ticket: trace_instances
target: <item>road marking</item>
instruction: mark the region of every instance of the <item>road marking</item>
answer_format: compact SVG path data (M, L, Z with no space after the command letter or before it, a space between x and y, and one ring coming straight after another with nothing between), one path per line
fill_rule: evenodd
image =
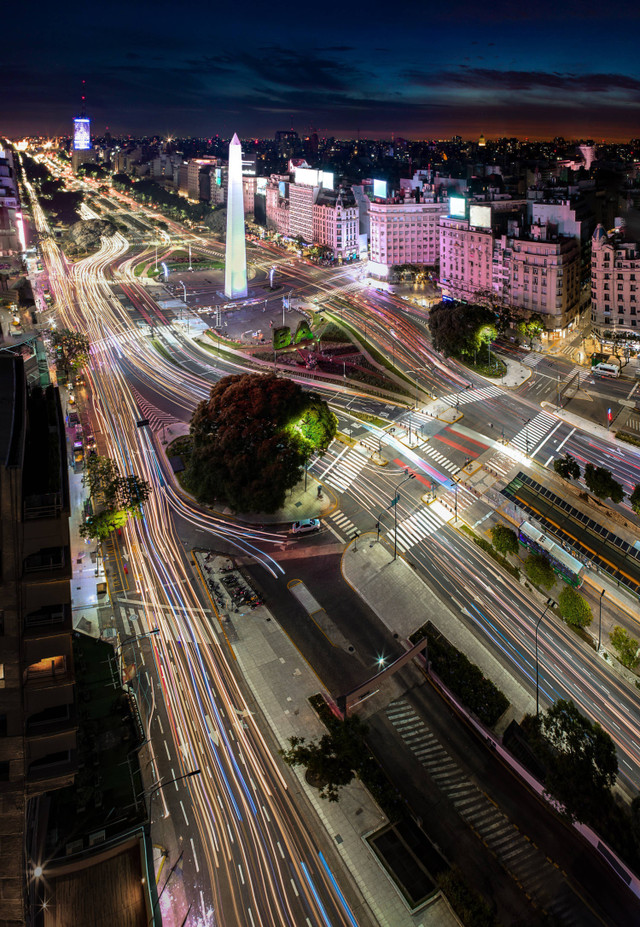
M240 864L238 864L238 869L241 881L244 886L245 882L245 881L242 868Z
M172 778L176 780L176 776L174 771L172 767L170 770ZM174 780L174 786L177 792L179 789L178 782Z
M165 748L169 761L171 761L171 756L167 744L166 740L163 741Z
M156 719L160 729L161 734L163 735L164 733L160 717L159 715Z
M340 543L344 543L344 538L329 524L323 519L323 522L328 530L333 534Z
M180 800L180 804L187 826L189 826L189 821L187 817L185 809L182 800Z
M293 878L291 878L290 881L294 891L296 897L299 897L299 893L295 882Z
M343 450L327 467L320 475L319 479L323 479L325 476L340 460L351 448L348 446L343 449Z
M559 452L564 445L575 432L576 430L574 427L570 432L560 444L556 450Z
M194 859L195 866L196 868L196 872L199 872L199 866L197 857L194 845L193 838L190 838L190 841Z
M285 859L285 855L284 853L281 845L280 842L276 842L276 844L277 846L282 859Z

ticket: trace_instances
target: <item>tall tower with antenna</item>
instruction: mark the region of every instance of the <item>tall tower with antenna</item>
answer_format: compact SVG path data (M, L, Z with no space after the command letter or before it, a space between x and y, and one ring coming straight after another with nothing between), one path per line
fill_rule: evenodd
M74 118L73 151L85 151L91 149L90 124L90 120L86 115L85 79L82 83L81 108L80 115Z

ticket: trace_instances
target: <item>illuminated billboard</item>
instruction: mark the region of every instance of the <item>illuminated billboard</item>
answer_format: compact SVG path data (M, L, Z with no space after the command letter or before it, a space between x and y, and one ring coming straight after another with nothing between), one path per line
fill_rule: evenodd
M463 197L453 196L449 198L449 216L459 218L466 218L467 210L467 200Z
M383 180L379 180L373 179L373 196L376 198L380 198L387 199L387 182Z
M334 176L333 172L329 172L323 171L320 177L321 183L324 189L334 190Z
M91 147L90 132L90 120L85 117L78 117L74 119L74 150L89 150Z
M267 185L267 177L258 177L256 184L256 193L259 195L266 195Z
M491 207L484 205L471 205L469 213L469 222L471 226L486 228L491 228L492 221L491 212Z
M279 189L279 196L283 198L286 198L287 194L287 183L284 181L279 181L278 185Z

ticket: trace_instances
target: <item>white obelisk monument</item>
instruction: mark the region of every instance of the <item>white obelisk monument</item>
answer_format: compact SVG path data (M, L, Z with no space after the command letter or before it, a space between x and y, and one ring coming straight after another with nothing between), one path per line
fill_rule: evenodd
M227 207L227 223L225 269L225 296L229 299L247 297L247 280L245 230L242 177L242 159L241 144L236 133L229 145Z

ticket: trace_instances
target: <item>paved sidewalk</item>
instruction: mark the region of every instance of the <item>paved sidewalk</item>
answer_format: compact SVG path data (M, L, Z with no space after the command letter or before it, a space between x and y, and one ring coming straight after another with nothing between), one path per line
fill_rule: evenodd
M291 770L297 782L294 799L308 802L314 809L352 878L365 899L365 905L352 911L360 927L376 924L385 927L454 927L458 922L445 899L439 895L416 914L411 914L400 894L365 842L365 836L386 825L387 819L358 780L342 790L339 803L330 803L319 798L317 791L308 785L300 768ZM327 732L308 702L309 697L323 690L318 678L277 622L265 616L262 608L245 616L233 617L233 629L229 635L241 670L272 730L280 746L286 749L289 737L297 736L315 740ZM227 557L215 557L207 561L212 570L227 562ZM224 628L227 633L231 630L227 621Z
M457 617L408 563L401 557L393 560L392 552L371 533L363 535L346 547L341 566L344 578L369 606L392 633L405 640L430 619L448 640L480 668L485 676L493 681L504 693L511 703L510 717L520 718L535 708L534 700L520 684Z

